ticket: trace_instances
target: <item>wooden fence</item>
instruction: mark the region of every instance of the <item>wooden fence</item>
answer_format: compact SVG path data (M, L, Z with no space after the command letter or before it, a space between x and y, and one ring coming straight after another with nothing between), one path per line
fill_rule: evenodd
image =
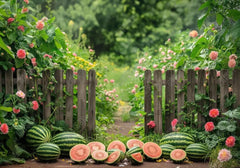
M232 94L236 97L236 101L234 104L234 108L240 106L240 69L235 69L232 75L232 79L229 79L229 74L228 70L221 70L220 77L217 77L217 73L216 70L210 70L208 74L208 79L206 79L206 74L205 70L200 70L197 72L191 69L186 72L178 70L175 76L175 70L170 70L166 71L165 80L162 79L162 72L159 70L155 70L153 73L153 81L152 78L152 73L149 69L145 71L144 87L145 92L144 99L144 110L147 114L145 117L145 134L148 134L150 130L147 126L147 123L151 120L151 116L149 115L152 111L152 85L153 87L153 102L154 119L156 126L154 132L161 134L163 131L163 111L165 111L165 128L164 132L171 132L171 122L176 116L181 123L181 117L180 113L183 111L190 114L194 107L190 106L185 107L186 103L195 103L195 94L204 95L208 96L212 101L208 104L210 109L213 108L218 108L222 114L227 111L224 105L226 100L229 96L229 87L232 86ZM205 121L203 114L205 112L203 107L208 103L204 100L196 102L199 106L197 110L197 119L198 123L197 127L200 128L204 125ZM162 108L162 101L163 87L165 84L165 109ZM194 116L190 119L192 120Z
M94 70L90 70L88 73L88 80L86 75L86 71L82 70L78 71L77 79L73 78L73 70L66 70L66 76L63 70L56 70L54 74L56 81L54 92L54 100L57 105L55 114L56 120L65 120L65 121L71 129L73 126L73 91L74 85L77 85L77 100L77 112L78 110L77 117L80 129L80 133L82 134L87 131L88 137L93 137L95 130L95 94L96 96L95 89L97 81L96 80L96 74ZM51 103L52 91L48 88L50 80L50 71L44 71L42 78L38 78L30 77L26 78L26 74L25 70L18 68L15 75L11 70L5 71L0 71L0 92L3 92L3 88L5 88L5 94L13 94L15 90L21 90L25 93L27 93L27 90L33 87L37 87L41 86L43 94L45 100L43 103L43 119L46 120L51 116L51 109L52 111ZM66 88L66 93L64 97L64 87ZM86 121L86 116L88 113L88 121ZM62 104L63 100L65 103ZM66 78L64 80L64 75ZM25 102L27 101L25 97ZM16 76L16 78L13 77ZM66 97L66 99L63 98Z

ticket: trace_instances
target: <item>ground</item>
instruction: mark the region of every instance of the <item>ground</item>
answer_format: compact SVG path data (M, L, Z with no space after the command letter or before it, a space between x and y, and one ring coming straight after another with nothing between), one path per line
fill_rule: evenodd
M85 163L83 164L75 164L69 159L64 159L60 158L56 162L46 163L39 162L33 159L32 160L28 160L25 164L0 166L2 167L0 168L81 168L107 168L114 167L135 168L137 167L142 168L208 168L210 164L201 162L197 163L191 163L175 164L170 161L152 162L148 162L144 161L144 163L140 165L134 166L133 166L126 160L124 160L121 164L114 166L109 165L105 164L94 164L94 161L90 159ZM115 124L109 128L112 128L107 131L110 133L117 134L121 134L127 136L132 136L127 132L136 124L133 122L122 122L121 119L120 115L130 109L130 107L126 105L122 106L121 105L115 117Z

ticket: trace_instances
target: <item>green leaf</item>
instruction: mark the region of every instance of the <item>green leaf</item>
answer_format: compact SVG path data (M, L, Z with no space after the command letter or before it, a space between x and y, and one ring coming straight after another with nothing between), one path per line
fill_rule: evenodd
M239 107L238 109L232 110L230 110L222 114L230 118L239 119L240 119L240 112Z
M229 12L228 15L229 17L236 21L240 19L240 11L238 10L232 9L227 12Z
M24 63L24 59L17 59L19 58L15 59L15 67L18 68L22 67Z
M200 6L199 10L202 10L206 8L206 7L210 7L210 3L211 2L207 1L205 3Z
M223 21L224 18L219 12L216 16L216 20L219 26L220 25L221 25Z
M10 107L0 106L0 110L7 112L12 112L12 107Z
M217 126L218 129L223 131L224 130L230 125L232 124L228 121L220 121Z
M5 43L3 41L1 37L0 38L0 48L4 49L9 55L6 56L11 56L9 57L14 58L14 55L12 51L10 50L9 49Z
M41 33L39 33L42 38L46 41L48 40L48 36L46 32L43 30L41 31L39 32Z
M227 131L232 132L236 131L236 125L230 124L232 125L228 125L226 128Z
M208 13L205 14L199 17L198 21L197 25L198 23L198 26L199 30L202 26L208 15Z

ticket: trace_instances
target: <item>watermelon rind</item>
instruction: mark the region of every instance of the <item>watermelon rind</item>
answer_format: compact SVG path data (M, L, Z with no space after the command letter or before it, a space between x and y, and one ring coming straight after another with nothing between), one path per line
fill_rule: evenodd
M84 138L84 136L83 138L80 134L73 132L63 132L58 134L57 134L52 138L51 142L57 144L61 150L61 155L64 156L69 156L69 152L72 147L78 144L86 144L86 142Z
M50 130L46 127L41 125L36 125L34 126L28 130L28 131L26 135L26 141L28 145L31 149L35 149L41 144L45 143L50 142L51 138L51 134Z
M170 158L170 154L172 150L176 149L173 145L167 144L162 144L164 145L160 145L160 146L162 150L162 158L169 159Z
M104 162L110 165L115 165L119 163L119 161L120 163L122 158L121 155L121 151L119 150L117 150L113 152L108 156L108 159ZM114 157L114 160L109 160L112 159L113 159Z
M108 145L107 150L108 151L112 149L118 149L124 152L125 154L126 150L126 147L124 143L118 140L114 140L116 141L113 141Z
M173 145L174 146L178 149L182 149L186 150L184 149L189 145L194 143L194 139L193 136L187 133L181 132L172 132L170 133L169 133L163 136L161 140L160 141L160 145L167 144Z
M87 147L88 145L91 151L91 153L97 150L104 150L104 152L106 148L104 144L100 142L94 141L93 142L89 142L87 145Z
M152 161L160 158L162 154L162 151L159 145L153 142L146 142L143 146L143 153L145 157L146 160Z
M185 160L187 155L185 151L182 149L175 149L170 153L170 157L173 162L173 163L177 163L177 164L181 163ZM180 153L184 154L180 157L179 154ZM173 154L178 153L175 155ZM176 158L177 157L179 158Z
M132 148L127 151L126 154L127 157L134 153L136 153L140 152L142 155L143 151L142 148L138 146L136 146Z
M130 164L136 165L144 163L143 162L143 156L139 151L138 153L134 153L129 156L129 161L132 163Z
M125 158L125 154L122 150L118 149L113 149L106 151L108 152L108 156L109 155L114 152L116 151L120 151L120 162L124 160Z
M92 152L91 155L92 159L95 160L96 163L103 163L108 157L108 153L104 150L96 150Z
M40 145L39 145L37 149L36 150L36 154L37 158L41 161L53 161L59 158L59 157L61 153L60 149L56 144L50 143L44 143Z
M87 145L83 144L79 144L74 146L70 149L69 154L70 158L75 162L80 163L84 162L89 158L91 154L90 149ZM74 156L74 154L79 156L79 158L76 158L76 156ZM75 150L79 150L75 153L74 152Z
M208 159L208 155L209 151L207 146L203 144L199 143L193 143L195 144L191 144L186 148L187 158L188 156L189 160L194 161L202 161Z
M137 139L129 139L126 144L128 150L129 149L130 149L136 146L138 146L142 148L142 147L144 144L141 140Z

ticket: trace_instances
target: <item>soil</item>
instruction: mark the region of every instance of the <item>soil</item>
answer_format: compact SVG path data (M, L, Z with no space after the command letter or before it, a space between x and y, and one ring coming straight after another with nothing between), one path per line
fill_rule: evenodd
M94 164L94 161L90 158L86 163L82 164L75 164L69 159L59 159L55 162L46 163L40 162L34 159L31 160L27 160L25 164L0 166L2 168L81 168L108 168L112 167L112 168L116 167L133 168L208 168L210 164L201 162L194 163L190 162L192 163L175 164L172 162L167 160L159 162L150 162L144 161L144 163L140 165L131 165L126 159L121 163L119 165L111 166L113 165L101 164ZM115 124L111 126L109 130L106 132L113 134L121 134L125 136L132 136L129 132L135 124L135 122L122 122L121 119L121 114L125 112L130 110L130 107L126 105L122 106L120 106L115 118Z

